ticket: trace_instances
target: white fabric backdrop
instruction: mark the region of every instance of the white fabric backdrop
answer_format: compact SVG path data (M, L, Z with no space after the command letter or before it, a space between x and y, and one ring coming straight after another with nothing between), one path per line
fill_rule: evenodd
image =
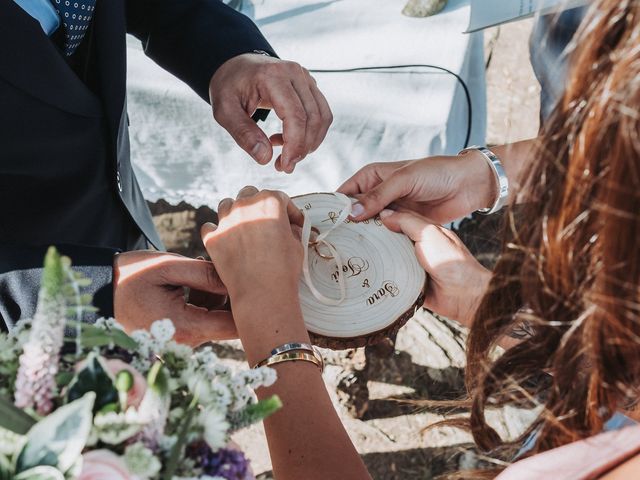
M254 163L212 119L210 108L187 87L145 57L138 42L130 37L128 79L132 145L135 168L145 196L152 201L162 197L172 202L184 200L196 205L208 204L216 208L218 200L234 194L244 185L281 189L292 195L320 191L331 191L362 166L370 162L408 159L443 153L455 153L462 148L467 127L467 105L462 89L453 76L430 69L409 69L402 71L314 74L333 109L335 120L324 144L301 164L291 176ZM486 129L486 104L482 34L462 34L469 22L468 0L449 0L449 5L440 15L425 19L405 17L400 13L406 0L245 0L245 13L253 18L281 57L297 61L310 69L333 69L396 64L431 64L445 67L461 75L470 88L473 104L473 126L470 144L483 143ZM279 121L272 112L264 126L269 134L279 131Z

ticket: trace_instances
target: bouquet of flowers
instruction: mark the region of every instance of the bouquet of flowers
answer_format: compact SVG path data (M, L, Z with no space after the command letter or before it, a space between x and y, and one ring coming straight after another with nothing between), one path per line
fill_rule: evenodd
M254 480L245 454L230 445L229 434L263 419L282 406L277 396L257 402L252 389L273 384L276 379L275 371L268 368L236 371L221 361L210 346L195 350L171 340L176 330L170 320L158 320L150 328L127 335L114 319L101 319L94 325L79 322L83 312L90 308L91 299L79 292L89 281L70 268L70 261L52 248L47 253L37 309L33 319L20 323L8 334L0 333L0 480L62 480L66 479L153 480Z

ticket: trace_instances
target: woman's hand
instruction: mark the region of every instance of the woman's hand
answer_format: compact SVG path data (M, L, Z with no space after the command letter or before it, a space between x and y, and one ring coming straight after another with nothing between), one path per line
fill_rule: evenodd
M472 255L454 233L443 227L432 224L415 214L407 212L394 212L390 210L383 210L380 215L384 224L393 231L404 233L415 242L416 256L428 275L426 287L425 307L448 318L453 319L468 327L470 326L480 301L486 291L492 273L483 267Z
M298 288L302 267L303 249L296 233L305 218L285 193L266 191L259 192L255 187L248 186L242 189L235 200L225 199L220 202L218 209L219 225L205 224L202 228L203 242L222 281L226 285L232 306L233 316L250 364L256 363L267 357L270 351L278 345L293 342L309 342L309 337L304 323L298 298L299 294Z
M338 191L345 194L358 197L359 202L353 205L352 217L357 220L362 220L372 217L392 203L397 209L413 211L435 223L441 224L449 222L467 215L479 209L491 206L496 196L496 185L494 175L486 160L479 152L469 151L463 155L446 157L439 156L410 161L382 163L375 163L365 166L341 186Z
M284 290L290 294L297 290L302 263L303 250L300 242L292 229L302 225L304 217L287 195L281 192L266 191L259 192L255 187L247 186L240 191L235 201L229 198L222 200L218 206L219 226L209 223L202 227L203 242L223 282L227 287L230 297L236 302L248 295L252 297L260 292L273 294L273 289Z
M301 243L295 233L296 225L302 226L303 216L286 195L280 192L259 192L253 187L245 187L239 194L237 200L225 199L219 205L219 225L206 224L202 229L203 241L222 280L227 287L233 311L233 315L250 366L270 357L271 350L286 343L310 343L309 337L304 324L298 296L298 286L302 265L303 252ZM319 369L314 364L304 361L293 361L273 365L278 374L278 381L271 387L258 389L257 395L261 400L277 394L284 407L264 421L275 476L281 480L317 480L340 478L359 480L370 479L365 467L344 429L333 407Z

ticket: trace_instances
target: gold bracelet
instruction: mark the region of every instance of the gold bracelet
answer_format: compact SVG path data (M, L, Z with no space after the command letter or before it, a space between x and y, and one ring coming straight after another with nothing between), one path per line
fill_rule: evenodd
M280 354L273 355L258 363L254 368L267 367L281 363L291 361L306 361L315 364L323 372L323 363L314 355L302 352L288 352Z

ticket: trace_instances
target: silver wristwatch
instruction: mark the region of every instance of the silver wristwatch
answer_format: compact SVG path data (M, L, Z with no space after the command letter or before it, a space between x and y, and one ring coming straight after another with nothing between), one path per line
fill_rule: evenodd
M500 160L492 151L485 147L479 146L471 146L461 151L459 155L467 152L473 150L480 152L489 164L495 176L496 183L498 194L494 204L490 207L477 210L478 213L488 215L495 213L503 208L506 203L507 203L509 195L509 182L504 169Z

